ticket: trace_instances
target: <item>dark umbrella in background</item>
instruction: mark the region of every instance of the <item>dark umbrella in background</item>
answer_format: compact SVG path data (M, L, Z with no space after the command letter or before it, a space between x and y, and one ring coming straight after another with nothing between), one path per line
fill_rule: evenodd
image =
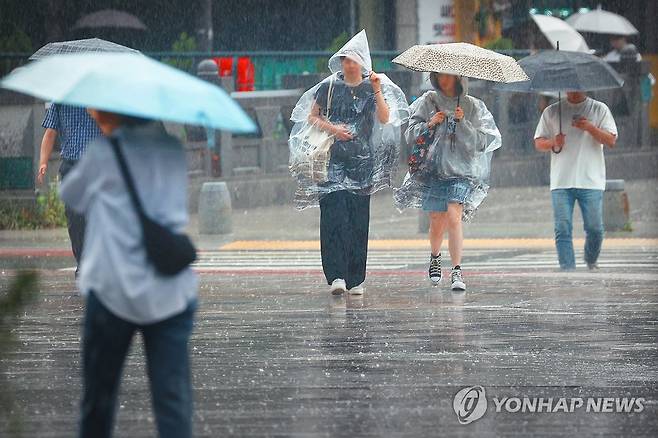
M144 40L147 34L147 27L140 18L130 13L121 10L109 9L103 9L80 17L71 29L73 37L82 38L99 37L108 40L115 41L128 46L135 47L140 47L144 45Z
M571 91L591 91L623 87L624 81L608 63L597 57L588 53L556 50L557 51L544 51L524 58L517 61L531 80L526 81L502 84L497 84L495 88L502 91L534 93L545 92L558 92L558 110L560 135L562 132L561 109L561 93ZM561 149L553 149L554 153L561 153Z
M76 40L49 43L42 47L28 59L35 60L43 58L47 56L65 54L87 52L127 52L140 53L139 51L113 42L97 38L92 38L88 39Z
M138 17L124 11L110 9L106 9L88 14L80 18L73 27L74 29L95 28L124 28L138 30L146 30L147 28Z

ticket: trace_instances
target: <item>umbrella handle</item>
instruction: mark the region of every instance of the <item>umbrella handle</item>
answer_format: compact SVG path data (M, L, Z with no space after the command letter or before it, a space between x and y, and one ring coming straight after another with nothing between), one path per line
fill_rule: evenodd
M558 109L559 129L559 133L562 134L562 124L561 97L561 92L558 92ZM551 149L553 153L558 154L562 151L562 147L556 147L554 144L551 148ZM559 49L559 41L558 43L558 51Z

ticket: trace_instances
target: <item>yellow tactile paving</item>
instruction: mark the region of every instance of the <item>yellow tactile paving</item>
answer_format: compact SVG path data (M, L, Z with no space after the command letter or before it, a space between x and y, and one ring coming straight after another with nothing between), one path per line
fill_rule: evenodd
M320 250L320 241L312 240L238 240L222 246L220 250L264 250L268 251L285 250ZM554 248L554 240L549 238L501 238L497 239L465 239L464 248L491 249L536 248ZM395 240L369 240L369 249L378 250L387 250L424 249L428 248L428 241L424 239L397 239ZM603 248L638 247L658 248L658 239L640 238L608 238L603 241ZM575 247L584 245L584 238L573 239Z

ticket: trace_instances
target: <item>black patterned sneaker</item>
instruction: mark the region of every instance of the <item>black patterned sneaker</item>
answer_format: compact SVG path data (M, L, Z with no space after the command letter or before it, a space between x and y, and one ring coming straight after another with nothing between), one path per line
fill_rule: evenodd
M466 287L462 277L461 267L458 265L453 268L451 272L451 276L452 290L459 291L465 291Z
M440 282L442 277L441 264L441 255L440 252L437 256L431 255L429 267L429 277L433 285L438 285Z
M600 269L598 264L596 263L587 263L588 269L591 271L599 271Z

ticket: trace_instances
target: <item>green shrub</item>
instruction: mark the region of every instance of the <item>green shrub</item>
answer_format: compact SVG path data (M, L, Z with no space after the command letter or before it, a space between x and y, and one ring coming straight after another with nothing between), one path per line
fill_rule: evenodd
M66 225L66 221L64 205L58 195L56 184L53 184L47 193L38 195L34 204L26 204L25 202L11 201L6 201L0 204L0 229L8 229L12 230L23 229L35 229L61 227Z
M183 54L196 51L197 47L195 39L186 32L182 32L172 46L172 51L178 53ZM181 57L179 58L167 58L162 61L168 64L185 71L191 72L194 66L192 58L185 58Z

